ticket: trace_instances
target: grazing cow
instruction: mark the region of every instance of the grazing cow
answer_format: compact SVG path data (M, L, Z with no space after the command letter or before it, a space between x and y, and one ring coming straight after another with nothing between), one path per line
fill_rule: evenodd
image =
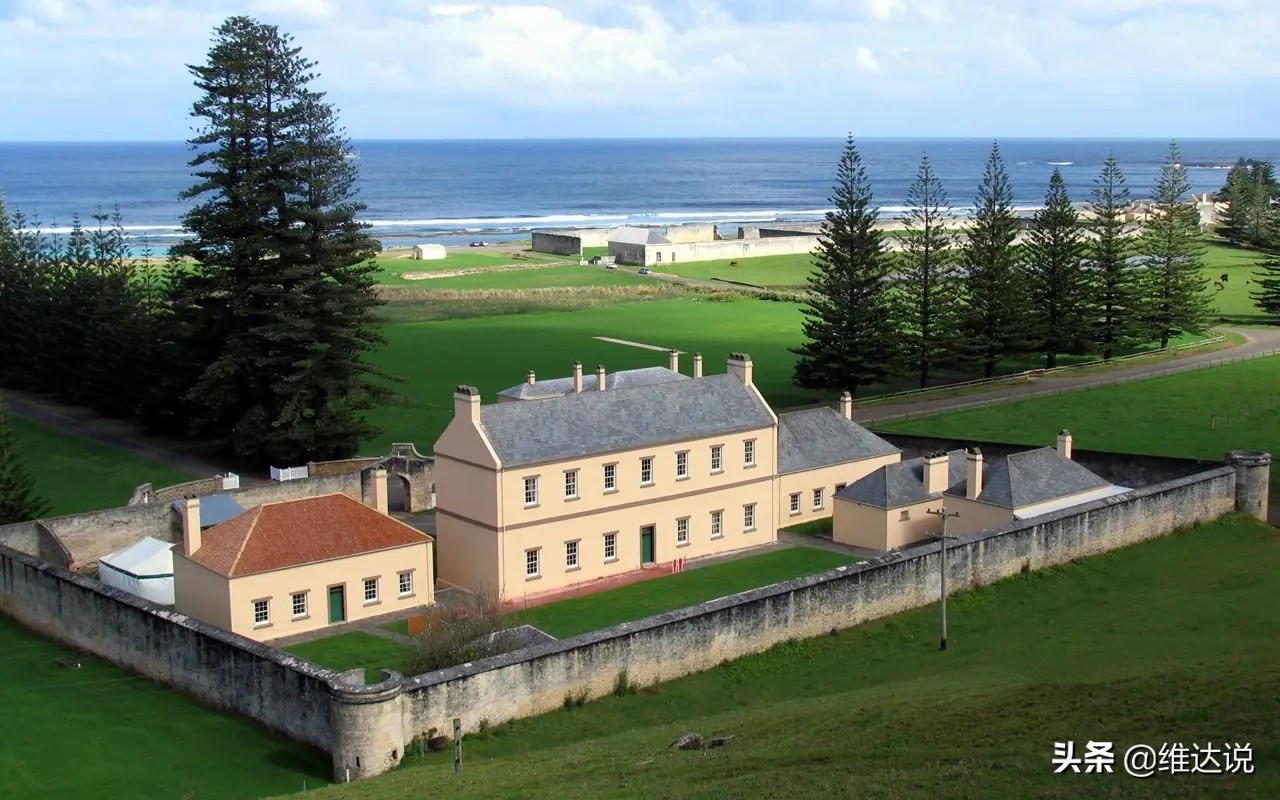
M735 260L729 263L730 268L731 267L737 267L739 263Z
M1218 290L1220 290L1224 289L1224 284L1220 281L1215 281L1215 285Z
M1229 275L1227 273L1223 273L1220 277L1220 281L1225 284L1226 283L1227 283L1229 279Z

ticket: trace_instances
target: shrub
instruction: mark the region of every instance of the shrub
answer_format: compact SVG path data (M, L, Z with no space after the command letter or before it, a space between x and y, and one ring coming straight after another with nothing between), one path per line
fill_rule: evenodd
M415 638L415 654L408 665L412 674L428 672L478 660L515 649L496 633L511 628L510 618L502 610L494 592L483 592L468 604L456 606L434 606L426 613L424 631Z
M627 669L622 669L617 674L612 694L616 697L622 697L631 694L635 692L635 687L631 684Z

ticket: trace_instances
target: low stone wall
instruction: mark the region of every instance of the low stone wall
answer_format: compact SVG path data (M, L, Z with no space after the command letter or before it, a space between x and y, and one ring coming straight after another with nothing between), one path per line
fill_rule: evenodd
M385 457L368 457L322 462L308 462L308 476L312 478L330 476L359 471L383 461Z
M746 258L770 255L808 253L817 247L818 237L801 234L795 234L773 238L763 238L763 230L762 237L681 243L671 246L676 256L676 262L699 261L718 259ZM730 272L719 277L733 277Z
M1072 458L1101 477L1118 485L1135 488L1147 486L1171 479L1191 474L1221 462L1132 454L1073 448ZM940 449L946 451L978 446L987 459L998 458L1036 448L1036 446L875 431L877 435L901 449L904 460L923 456Z
M581 237L573 234L542 232L532 232L532 238L531 249L536 252L563 255L581 256L583 246Z

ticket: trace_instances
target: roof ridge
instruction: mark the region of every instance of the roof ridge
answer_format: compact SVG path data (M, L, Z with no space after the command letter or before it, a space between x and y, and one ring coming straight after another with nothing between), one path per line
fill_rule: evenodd
M227 575L229 578L235 576L236 569L241 559L249 541L252 537L258 523L261 518L262 511L266 504L261 504L248 513L254 514L253 519L241 542L236 554L227 570Z

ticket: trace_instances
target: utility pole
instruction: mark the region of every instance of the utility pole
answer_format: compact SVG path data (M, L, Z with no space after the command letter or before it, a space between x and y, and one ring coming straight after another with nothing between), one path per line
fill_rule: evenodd
M941 588L940 593L941 621L941 628L940 651L945 651L947 647L947 623L946 612L947 590L947 564L946 557L948 540L954 538L947 535L948 521L950 517L959 517L959 512L947 512L944 507L937 510L927 510L926 513L940 517L942 521L942 532L938 538L941 540L940 565Z

